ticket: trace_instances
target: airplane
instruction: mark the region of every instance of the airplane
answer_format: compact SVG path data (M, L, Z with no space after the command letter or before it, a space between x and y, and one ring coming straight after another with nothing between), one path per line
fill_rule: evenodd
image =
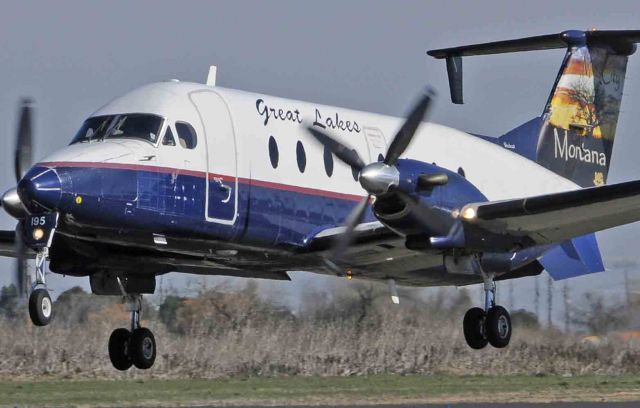
M397 286L484 285L484 305L470 309L463 318L463 334L470 348L507 347L513 331L509 311L496 303L496 281L538 275L544 270L557 280L605 270L594 232L640 220L640 180L606 185L629 57L640 40L640 31L569 31L562 33L427 51L430 56L446 60L452 103L463 103L462 60L470 56L565 48L566 54L542 114L498 137L472 134L424 121L436 95L427 88L405 119L218 87L213 66L205 84L169 80L140 87L104 105L86 119L69 145L33 164L31 158L33 103L27 100L20 106L15 157L16 186L2 195L2 207L19 222L15 230L0 232L0 254L17 258L16 278L22 294L29 290L28 312L35 326L48 325L54 314L46 283L47 272L89 278L92 294L126 296L132 310L129 328L116 328L108 340L109 358L117 370L152 368L157 352L154 334L140 323L142 295L155 293L156 277L170 272L290 280L289 271L303 271L388 282L394 303L398 301ZM27 272L26 259L35 258L35 276Z

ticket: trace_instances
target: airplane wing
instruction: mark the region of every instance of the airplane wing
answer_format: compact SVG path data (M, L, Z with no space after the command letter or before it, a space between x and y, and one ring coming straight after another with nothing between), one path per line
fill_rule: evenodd
M551 244L594 232L640 220L640 180L622 183L512 200L469 204L462 209L461 213L465 222L465 229L486 231L496 236L511 237L512 243L518 243L525 246Z

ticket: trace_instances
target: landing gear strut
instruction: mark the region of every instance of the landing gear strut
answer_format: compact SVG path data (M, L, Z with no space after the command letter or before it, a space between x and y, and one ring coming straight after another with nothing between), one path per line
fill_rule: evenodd
M470 347L474 349L483 349L488 343L494 347L499 348L503 348L508 345L511 337L512 329L510 316L507 310L503 307L495 304L496 286L493 278L493 274L483 274L484 281L485 303L485 308L474 307L466 312L463 322L463 328L465 339Z
M142 295L136 294L125 294L123 286L118 279L122 292L129 302L131 307L131 317L130 330L123 328L119 328L113 331L110 337L108 345L109 356L113 366L120 371L124 371L128 369L133 365L137 368L142 369L148 369L152 367L155 361L156 355L156 344L154 336L150 330L140 326L140 317L142 306Z
M53 304L46 287L45 263L48 256L48 248L44 247L37 252L35 263L35 281L32 285L32 291L29 297L29 313L32 323L37 326L47 326L51 320L53 313Z

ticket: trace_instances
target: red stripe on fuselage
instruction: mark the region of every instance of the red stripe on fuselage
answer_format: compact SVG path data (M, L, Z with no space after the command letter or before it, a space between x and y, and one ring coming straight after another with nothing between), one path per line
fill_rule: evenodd
M145 171L172 174L177 174L203 178L208 174L204 172L189 170L158 166L116 163L92 162L68 162L44 162L38 163L38 165L48 167L87 168L101 168L123 170ZM238 183L259 187L325 197L343 200L355 201L359 201L365 196L354 195L324 190L260 180L242 178L238 178ZM211 180L216 178L220 178L224 181L231 182L235 181L235 177L232 176L209 173L207 179Z

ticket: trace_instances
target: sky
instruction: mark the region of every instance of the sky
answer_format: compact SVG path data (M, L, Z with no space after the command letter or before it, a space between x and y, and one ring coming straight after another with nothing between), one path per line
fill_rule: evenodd
M14 187L12 158L18 98L31 95L36 101L35 160L67 144L85 117L110 100L142 84L173 78L204 83L210 65L218 65L218 84L227 87L394 115L403 115L425 85L432 85L441 95L430 120L467 131L497 136L541 113L564 53L560 50L465 59L465 106L450 104L444 63L426 56L427 49L559 32L568 29L638 29L638 1L433 1L350 1L101 1L34 1L4 2L0 21L0 134L5 147L0 162L0 191ZM631 57L610 173L609 183L640 178L637 154L640 144L635 135L640 122L640 57ZM633 249L640 226L628 225L598 235L606 263L612 269L597 277L580 277L570 284L578 290L619 290L620 274L613 265L635 265L640 256ZM303 276L283 290L293 292L304 286L326 287L327 278ZM13 263L1 262L0 285L12 275ZM0 228L11 229L16 223L2 212L0 216ZM528 294L532 279L516 284L516 290ZM73 282L53 279L54 286L63 287ZM520 307L529 307L531 302L522 299Z

